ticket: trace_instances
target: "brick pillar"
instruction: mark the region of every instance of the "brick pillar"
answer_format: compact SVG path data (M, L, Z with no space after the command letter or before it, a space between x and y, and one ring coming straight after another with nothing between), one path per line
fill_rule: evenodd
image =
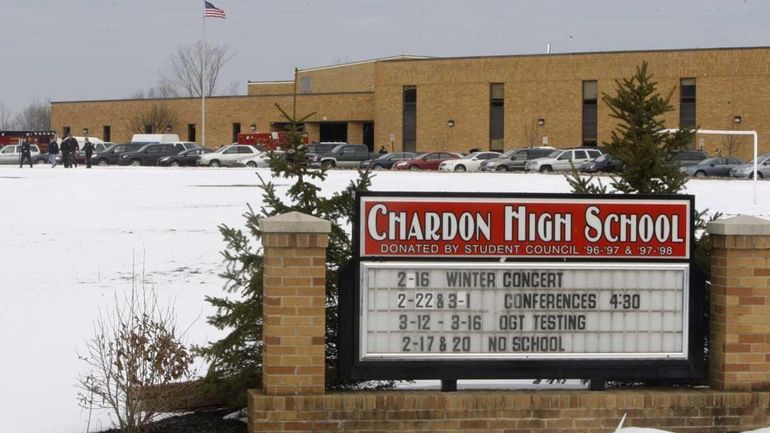
M720 390L745 391L770 390L770 221L753 217L739 216L710 223L707 228L712 237L710 352L709 378L711 386Z
M325 300L326 250L331 223L296 211L260 220L260 226L263 236L264 253L263 354L263 391L269 395L323 394L325 390Z

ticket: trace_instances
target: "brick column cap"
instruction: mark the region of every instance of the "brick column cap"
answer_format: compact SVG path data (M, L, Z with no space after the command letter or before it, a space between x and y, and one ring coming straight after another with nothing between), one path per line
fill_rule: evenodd
M260 230L264 233L312 233L325 234L331 232L331 223L326 220L294 211L266 218L259 221Z
M763 236L770 236L770 221L768 220L752 216L741 215L707 223L707 230L710 234L717 235Z

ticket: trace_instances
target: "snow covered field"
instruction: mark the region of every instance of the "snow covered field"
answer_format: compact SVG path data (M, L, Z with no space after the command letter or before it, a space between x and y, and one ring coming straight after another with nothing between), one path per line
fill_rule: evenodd
M222 269L219 252L223 246L217 224L241 226L248 203L258 209L261 195L253 169L80 168L69 170L37 166L33 169L0 168L0 291L0 433L49 432L86 432L87 413L77 406L75 382L83 367L75 353L92 334L92 323L100 307L108 307L116 294L130 289L132 266L156 287L161 302L175 302L180 328L192 323L187 342L201 344L219 335L204 320L211 310L203 299L205 295L222 295L222 280L216 276ZM562 175L509 174L377 172L373 190L426 191L566 192L570 190ZM758 205L752 205L752 182L732 180L691 180L687 191L696 195L696 206L731 215L744 214L770 217L770 182L758 182ZM345 187L356 174L352 171L332 171L323 187L327 194ZM276 179L278 185L288 186L286 179ZM103 422L90 430L108 427Z

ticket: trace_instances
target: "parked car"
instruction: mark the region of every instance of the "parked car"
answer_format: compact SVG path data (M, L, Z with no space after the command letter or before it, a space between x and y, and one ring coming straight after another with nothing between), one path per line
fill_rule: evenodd
M329 153L317 153L309 159L311 166L322 166L326 168L343 167L353 168L359 166L361 162L371 159L372 155L369 150L367 145L363 144L339 144L333 148Z
M712 176L721 176L725 177L730 175L730 171L737 166L738 166L744 163L736 158L726 157L711 157L703 160L695 164L680 168L689 176L701 177Z
M681 150L673 154L673 159L679 162L682 167L693 165L699 162L708 158L708 155L704 152L700 150Z
M175 145L171 143L160 143L158 144L147 144L136 150L137 151L123 153L118 160L118 165L145 166L157 166L159 159L165 156L176 155L179 151Z
M412 159L418 156L420 154L413 152L389 152L391 153L380 154L377 158L364 161L361 162L359 167L363 169L368 168L372 170L386 169L390 169L397 163L403 160Z
M257 155L238 159L233 163L233 167L241 167L260 168L264 168L269 167L270 154L278 155L281 159L285 156L285 152L282 150L275 150L273 151L266 151L262 152Z
M572 148L570 149L557 150L545 157L534 159L527 162L525 168L526 171L548 172L557 171L570 171L573 167L578 168L584 163L594 159L602 155L602 151L595 148Z
M104 166L117 164L120 157L123 153L135 151L145 145L142 143L126 143L124 144L116 144L107 148L102 152L95 153L92 158L93 163L97 165Z
M753 178L754 174L754 159L744 164L739 165L730 170L730 176L740 178ZM764 154L757 157L757 178L762 179L770 176L770 154Z
M306 145L306 158L311 161L315 155L319 154L328 153L332 151L335 147L341 144L348 144L343 142L314 142Z
M404 160L397 163L391 168L394 170L438 170L439 164L443 161L450 159L458 159L463 157L462 154L449 152L431 152L419 156L413 159Z
M98 154L96 153L104 152L110 145L115 143L108 143L100 141L97 142L91 141L90 136L89 139L94 147L93 155ZM85 154L83 150L84 140L83 142L79 142L79 150L76 157L76 162L79 164L85 164ZM93 156L91 161L94 161ZM60 154L59 157L60 160Z
M177 142L173 142L174 146L181 151L186 150L202 148L198 143L186 141L181 141Z
M583 163L579 168L580 173L591 173L614 172L622 171L624 164L618 159L612 155L607 153L604 153L593 160Z
M19 164L21 157L21 145L8 145L0 148L0 164L6 165L11 164ZM30 154L33 164L42 164L48 162L47 154L42 154L36 144L30 144Z
M498 157L481 163L480 171L524 171L526 162L532 159L543 157L553 152L556 149L552 147L534 147L536 148L516 149L512 149L504 153Z
M212 152L210 149L202 148L192 148L187 150L184 150L174 155L164 156L158 160L158 166L197 166L197 161L201 155Z
M223 147L213 152L201 155L197 162L198 166L209 166L213 167L230 166L237 160L245 157L258 155L261 151L255 147L251 145L232 144Z
M474 152L466 156L459 159L445 160L439 164L439 170L444 171L456 171L463 172L468 171L472 172L479 171L481 163L500 156L500 152L488 151L480 151L478 152Z

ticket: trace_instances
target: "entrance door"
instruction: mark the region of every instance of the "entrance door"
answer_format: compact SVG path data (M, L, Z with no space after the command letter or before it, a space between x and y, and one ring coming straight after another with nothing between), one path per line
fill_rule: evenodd
M347 122L331 122L327 123L320 123L320 142L347 142Z
M374 152L374 122L364 122L363 125L363 143L366 144L370 152Z

